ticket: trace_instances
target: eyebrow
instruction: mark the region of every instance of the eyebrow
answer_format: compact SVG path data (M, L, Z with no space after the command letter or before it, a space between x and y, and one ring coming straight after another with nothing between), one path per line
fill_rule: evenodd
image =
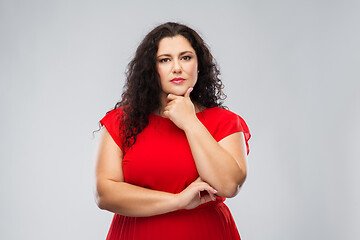
M180 55L180 56L185 54L188 53L195 54L191 51L183 51L185 52L181 52ZM158 56L157 57L157 58L165 56L171 57L171 54L162 54Z

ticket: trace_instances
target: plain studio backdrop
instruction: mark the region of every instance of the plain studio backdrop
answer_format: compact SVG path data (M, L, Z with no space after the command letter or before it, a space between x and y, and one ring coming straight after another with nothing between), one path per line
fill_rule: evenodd
M133 56L136 48L147 32L159 24L169 21L176 21L187 24L199 32L208 44L221 69L227 97L226 106L243 117L248 124L251 132L248 179L236 198L226 200L243 240L360 239L359 195L360 115L360 59L360 1L291 0L205 1L104 1L86 0L32 1L0 0L0 106L1 126L0 177L1 181L0 214L0 239L105 239L113 214L97 208L94 198L94 170L99 134L91 135L98 127L98 122L120 99L127 64Z

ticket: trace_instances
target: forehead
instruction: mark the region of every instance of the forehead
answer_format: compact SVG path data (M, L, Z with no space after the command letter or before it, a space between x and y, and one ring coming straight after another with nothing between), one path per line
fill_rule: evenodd
M177 35L173 37L166 37L160 40L159 44L158 49L157 55L166 54L175 54L186 51L191 51L195 53L195 51L192 47L190 43L186 38L181 35Z

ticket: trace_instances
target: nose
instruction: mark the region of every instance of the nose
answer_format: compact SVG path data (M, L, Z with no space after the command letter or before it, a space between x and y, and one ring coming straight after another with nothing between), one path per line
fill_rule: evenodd
M178 73L181 72L181 67L180 62L181 61L177 60L172 61L174 62L173 67L173 71L174 73Z

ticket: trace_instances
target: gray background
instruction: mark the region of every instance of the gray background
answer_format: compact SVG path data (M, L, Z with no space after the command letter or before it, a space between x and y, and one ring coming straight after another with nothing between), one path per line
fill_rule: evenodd
M360 1L285 0L213 1L103 1L85 0L81 1L59 0L12 1L0 0L0 108L1 123L0 180L0 239L104 239L110 225L112 214L98 209L94 200L94 168L99 134L92 135L102 117L120 99L126 66L132 57L136 47L148 31L164 21L180 21L199 31L209 45L220 66L228 97L227 105L246 120L253 136L250 142L249 173L247 181L239 195L226 201L231 210L243 239L255 240L304 239L360 239L359 225L359 146L360 138L359 83Z

